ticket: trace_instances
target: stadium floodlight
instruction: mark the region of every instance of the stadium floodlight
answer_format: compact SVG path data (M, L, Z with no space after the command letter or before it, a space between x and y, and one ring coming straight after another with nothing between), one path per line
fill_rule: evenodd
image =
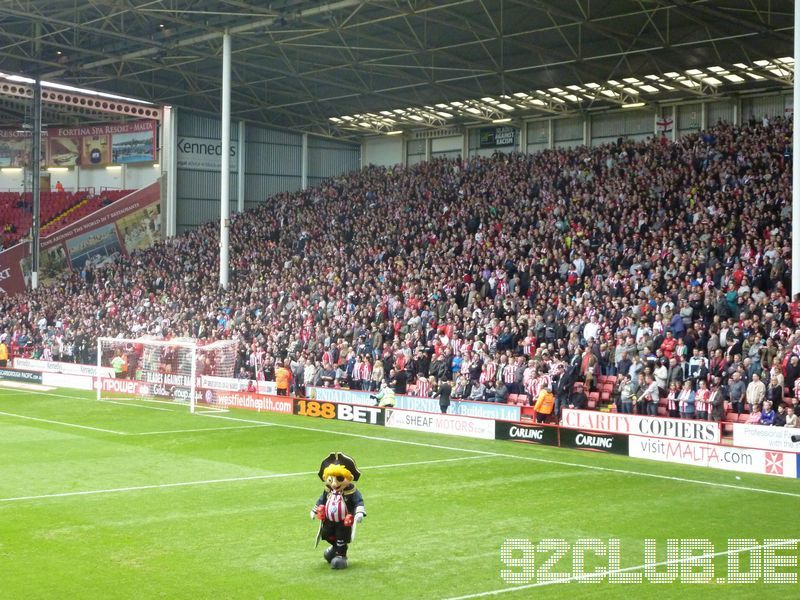
M220 340L209 343L187 338L165 339L147 337L137 338L118 338L100 337L97 342L97 357L95 379L97 400L153 400L187 404L193 413L198 403L214 404L213 393L201 383L210 377L233 378L236 358L236 342L232 340Z

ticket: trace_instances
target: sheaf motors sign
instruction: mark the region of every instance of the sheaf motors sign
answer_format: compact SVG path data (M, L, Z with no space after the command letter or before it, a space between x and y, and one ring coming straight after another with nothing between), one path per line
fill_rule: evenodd
M495 429L494 420L443 414L437 414L403 410L387 409L386 414L386 426L395 428L418 431L423 431L483 439L495 439Z
M177 168L192 169L207 171L219 171L221 167L222 147L221 140L184 136L180 136L177 143ZM230 164L231 172L237 172L238 143L231 140L230 153Z

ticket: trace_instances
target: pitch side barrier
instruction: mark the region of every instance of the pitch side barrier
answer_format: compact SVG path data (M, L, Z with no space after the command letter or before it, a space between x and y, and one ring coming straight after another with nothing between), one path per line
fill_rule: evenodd
M523 407L502 403L462 400L451 400L448 412L456 415L497 419L511 421L521 421ZM313 400L322 400L343 403L369 405L376 403L370 399L371 392L328 387L308 386L306 392L307 396ZM440 413L438 399L412 396L408 395L396 395L395 408L425 412Z
M540 424L495 418L376 406L367 393L329 388L314 388L313 398L299 398L238 391L231 381L217 384L217 388L198 388L198 402L211 407L238 408L295 415L313 418L361 423L398 429L446 434L477 439L492 439L619 454L637 458L741 472L795 478L800 477L800 455L791 441L791 432L781 428L741 425L734 428L734 446L721 443L720 423L652 416L619 414L568 409L563 412L561 425ZM0 378L15 381L40 382L59 387L77 387L97 381L95 377L61 372L47 372L0 368ZM147 385L138 381L102 378L100 383L111 391L135 396L147 392L152 395L153 389L142 390L138 386ZM319 389L331 391L331 395L345 400L341 401L317 397ZM166 394L178 402L184 398Z

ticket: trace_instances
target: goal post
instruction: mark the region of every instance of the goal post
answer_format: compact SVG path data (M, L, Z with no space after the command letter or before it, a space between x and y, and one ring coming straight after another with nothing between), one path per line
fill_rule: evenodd
M193 413L197 404L213 400L204 396L201 382L208 376L233 378L236 356L236 343L232 340L220 340L209 342L185 338L165 339L151 337L131 338L119 338L102 337L97 339L97 367L95 375L95 387L98 400L115 400L136 399L187 404Z

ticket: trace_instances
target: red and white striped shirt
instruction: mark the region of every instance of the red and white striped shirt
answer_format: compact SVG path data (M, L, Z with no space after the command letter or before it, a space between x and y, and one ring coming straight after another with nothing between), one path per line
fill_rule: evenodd
M488 384L486 383L494 382L497 369L496 364L492 361L487 361L483 366L480 378L481 383Z
M341 493L335 492L329 492L325 506L325 514L327 520L335 522L342 522L347 514L347 508Z
M667 397L668 405L668 411L678 411L678 400L676 392L670 392Z
M512 364L508 364L503 372L503 379L506 384L514 383L515 379L516 371L516 365Z
M522 342L522 346L523 354L527 356L531 355L532 348L535 346L536 342L535 338L530 335L524 338Z
M371 377L372 368L371 364L367 361L361 363L361 367L358 374L358 378L363 381L369 381Z
M696 412L708 412L708 401L710 398L710 390L706 389L700 389L696 392L695 399L695 408Z
M414 396L418 397L427 398L431 396L431 392L432 388L430 383L425 379L419 379L416 384Z

